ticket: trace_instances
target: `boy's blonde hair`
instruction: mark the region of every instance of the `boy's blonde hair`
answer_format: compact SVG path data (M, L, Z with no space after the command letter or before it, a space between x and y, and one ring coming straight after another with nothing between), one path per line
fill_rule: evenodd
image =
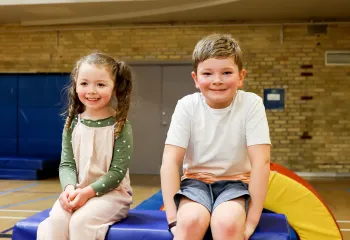
M193 61L194 71L197 72L198 64L210 58L216 58L220 59L225 58L232 58L240 71L243 69L243 54L240 48L238 43L231 35L227 34L212 34L203 38L197 43L193 52L192 59Z

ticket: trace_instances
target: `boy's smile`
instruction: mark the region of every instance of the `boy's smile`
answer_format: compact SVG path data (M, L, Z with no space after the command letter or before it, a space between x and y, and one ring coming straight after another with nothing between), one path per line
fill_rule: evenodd
M236 93L239 88L243 86L243 82L246 72L243 68L240 72L238 67L235 63L233 58L210 58L198 64L197 73L192 72L192 76L195 82L196 86L202 93L206 99L207 104L212 108L224 108L229 106L234 98Z

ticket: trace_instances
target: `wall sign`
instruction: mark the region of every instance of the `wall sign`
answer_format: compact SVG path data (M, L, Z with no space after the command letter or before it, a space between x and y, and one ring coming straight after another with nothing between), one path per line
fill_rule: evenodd
M265 109L274 109L283 110L284 108L284 89L280 88L282 89L264 89L264 101Z

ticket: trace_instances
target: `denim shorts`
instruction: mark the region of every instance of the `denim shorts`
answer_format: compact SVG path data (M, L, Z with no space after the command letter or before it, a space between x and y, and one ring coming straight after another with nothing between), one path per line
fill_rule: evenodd
M199 180L193 179L184 179L180 185L180 190L175 194L174 199L175 203L178 208L182 196L184 196L195 202L196 202L206 207L211 214L217 206L224 202L242 197L245 199L245 206L246 214L248 211L248 207L250 196L248 189L248 184L241 181L224 180L215 182L211 184L208 184Z

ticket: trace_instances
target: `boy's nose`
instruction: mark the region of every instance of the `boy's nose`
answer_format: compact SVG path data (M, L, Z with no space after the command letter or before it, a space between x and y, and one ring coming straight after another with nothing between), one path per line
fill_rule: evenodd
M214 75L213 84L221 84L222 82L222 80L220 76L215 76Z

